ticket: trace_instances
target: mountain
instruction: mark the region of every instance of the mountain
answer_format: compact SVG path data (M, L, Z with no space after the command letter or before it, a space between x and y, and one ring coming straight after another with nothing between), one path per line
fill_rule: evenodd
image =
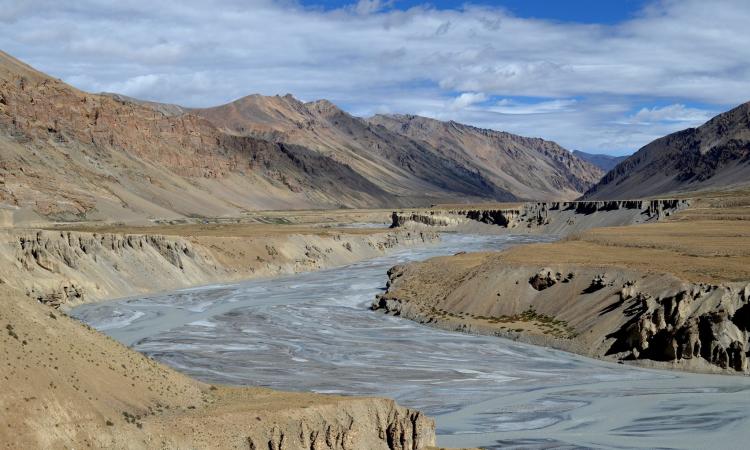
M691 128L665 136L646 145L606 174L601 180L584 195L584 199L621 199L659 196L750 183L750 101L713 118L698 128Z
M416 192L425 192L435 196L446 190L467 195L475 194L478 190L497 200L532 199L568 199L577 197L600 178L603 172L597 168L580 160L553 142L471 127L453 122L443 122L422 117L401 115L377 116L367 119L352 116L326 100L303 103L290 95L269 97L252 95L219 107L190 110L195 114L205 117L220 129L231 134L256 137L279 142L289 142L308 147L349 165L385 190L401 196Z
M542 200L575 198L577 192L582 192L599 180L603 173L599 168L575 156L554 142L460 124L452 121L446 122L414 115L375 115L369 122L410 138L435 150L438 154L475 168L493 183L522 199Z
M270 97L251 95L228 104L212 108L190 110L190 112L205 118L226 133L238 136L248 136L307 147L349 166L384 190L396 196L407 198L426 197L436 198L465 197L477 199L516 200L514 194L493 184L478 168L437 153L430 147L382 127L375 126L360 118L352 116L326 100L304 103L290 95Z
M41 73L5 54L0 52L0 218L18 223L31 223L49 220L121 220L172 217L237 215L247 210L321 207L398 205L401 200L384 191L348 166L307 148L223 133L205 119L194 114L168 115L151 107L111 96L85 93Z
M571 152L577 157L594 165L606 172L610 171L612 169L618 164L628 158L625 156L615 156L604 154L592 154L577 150Z
M573 198L586 190L599 176L598 170L551 142L435 121L447 130L440 140L394 125L399 116L364 119L352 116L325 100L303 103L291 96L251 96L214 108L194 109L139 100L116 94L95 94L84 92L46 75L0 51L0 225L45 223L51 220L144 221L163 218L237 216L249 210L274 209L417 206L440 202L467 202Z

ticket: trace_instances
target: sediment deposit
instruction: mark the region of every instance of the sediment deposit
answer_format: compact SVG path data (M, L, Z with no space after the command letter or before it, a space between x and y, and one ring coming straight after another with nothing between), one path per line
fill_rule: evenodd
M688 207L691 202L686 199L659 199L653 200L558 202L530 202L512 205L482 206L459 208L444 208L436 207L429 209L393 211L391 228L406 227L416 228L431 227L441 227L447 230L459 230L477 223L496 226L517 233L531 232L567 235L595 227L628 225L658 221Z
M140 229L145 234L128 234L41 230L5 230L0 232L0 278L3 283L42 303L58 308L63 305L67 307L88 302L192 286L316 270L381 255L388 250L404 246L425 244L438 238L436 234L428 232L388 231L362 233L331 230L302 230L279 234L259 232L251 236L214 235L173 236L149 234L149 229Z

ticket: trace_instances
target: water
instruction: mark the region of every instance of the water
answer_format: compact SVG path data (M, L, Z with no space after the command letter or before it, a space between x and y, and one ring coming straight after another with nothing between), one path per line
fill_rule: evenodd
M512 244L546 240L542 237L446 235L440 245L404 251L341 268L274 279L184 290L167 294L82 306L72 314L132 347L197 378L214 383L267 386L280 389L392 397L405 406L419 408L437 419L439 445L502 448L743 448L750 435L750 380L739 377L697 375L636 369L497 338L445 332L367 309L375 294L384 289L387 269L394 264L462 251L502 248Z

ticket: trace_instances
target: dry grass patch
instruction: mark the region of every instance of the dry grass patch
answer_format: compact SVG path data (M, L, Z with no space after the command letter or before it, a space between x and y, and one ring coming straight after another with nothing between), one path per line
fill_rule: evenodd
M688 281L713 283L750 280L750 190L717 193L695 200L690 208L677 214L662 222L644 225L593 229L556 243L521 246L503 253L503 259L517 263L546 264L567 263L594 266L616 266L639 270L645 273L671 273Z

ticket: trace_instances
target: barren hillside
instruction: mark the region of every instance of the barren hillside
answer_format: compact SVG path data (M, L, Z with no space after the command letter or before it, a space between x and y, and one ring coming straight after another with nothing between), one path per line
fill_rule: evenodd
M511 192L519 199L548 200L559 200L572 199L598 181L604 173L601 169L575 156L554 142L515 135L510 133L478 128L454 122L445 122L413 115L378 115L369 119L370 123L403 135L432 148L443 157L453 159L476 168L493 183Z
M700 127L687 129L658 139L645 146L606 174L602 180L584 195L584 199L615 199L636 198L711 189L750 183L750 103L745 103L725 113L718 115Z
M4 53L0 53L0 202L5 224L31 223L51 219L76 220L126 220L160 217L236 215L246 210L315 207L370 206L398 203L399 199L381 189L346 165L319 153L296 145L274 143L255 138L224 134L203 118L190 114L174 116L141 104L107 95L87 94L34 70Z
M228 104L212 108L190 110L194 113L206 118L225 132L241 136L253 136L274 141L298 144L315 150L349 166L384 190L399 196L414 197L418 196L480 198L500 200L514 200L514 194L494 184L476 166L437 152L431 147L349 114L326 100L303 103L290 95L270 97L251 95Z

